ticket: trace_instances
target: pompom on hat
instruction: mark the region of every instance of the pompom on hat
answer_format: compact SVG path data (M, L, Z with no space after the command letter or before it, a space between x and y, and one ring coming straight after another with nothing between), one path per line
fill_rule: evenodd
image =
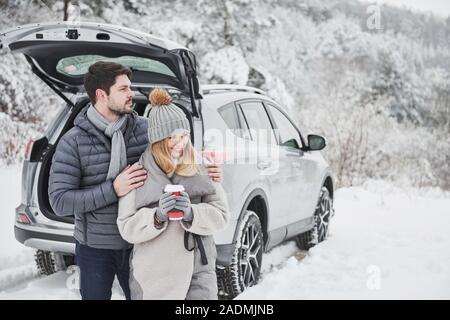
M152 106L148 116L148 131L149 143L153 144L171 136L177 129L183 129L190 132L190 124L184 112L178 107L172 103L172 98L164 88L157 88L152 90L149 96L149 100Z

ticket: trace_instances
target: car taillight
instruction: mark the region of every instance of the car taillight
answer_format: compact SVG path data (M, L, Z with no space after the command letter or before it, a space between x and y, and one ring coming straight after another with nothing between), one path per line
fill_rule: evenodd
M31 222L28 216L24 213L19 213L17 216L17 222L24 224L31 224Z
M33 148L34 142L33 140L29 140L27 143L25 151L25 160L30 160L31 154Z

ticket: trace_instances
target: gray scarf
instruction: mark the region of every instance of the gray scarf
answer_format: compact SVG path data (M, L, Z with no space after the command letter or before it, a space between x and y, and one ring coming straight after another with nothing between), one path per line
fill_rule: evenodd
M109 124L104 117L98 112L94 106L90 105L87 111L87 118L94 126L104 133L107 137L111 138L111 158L107 175L107 179L115 179L116 177L127 164L126 148L122 130L124 129L127 123L127 116L123 115L114 122Z
M199 171L196 175L187 177L176 175L178 174L173 174L173 176L169 177L162 171L156 163L151 153L151 146L149 146L141 156L139 163L143 165L148 171L148 177L143 186L136 189L136 197L135 201L136 209L149 206L152 207L158 205L159 197L163 194L165 185L170 184L180 184L184 186L185 190L190 196L192 203L196 203L203 196L210 195L215 193L215 189L208 175L206 168L200 165L198 166ZM197 197L197 201L193 199Z

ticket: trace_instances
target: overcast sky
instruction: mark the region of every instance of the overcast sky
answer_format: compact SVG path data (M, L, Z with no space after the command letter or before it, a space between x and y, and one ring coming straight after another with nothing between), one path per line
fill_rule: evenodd
M414 11L431 11L437 15L445 17L450 15L450 0L375 0L370 2L384 3L400 7L404 6ZM365 3L368 0L364 0Z

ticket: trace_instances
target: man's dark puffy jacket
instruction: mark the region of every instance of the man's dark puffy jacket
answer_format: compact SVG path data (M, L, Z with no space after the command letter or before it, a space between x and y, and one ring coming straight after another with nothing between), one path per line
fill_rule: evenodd
M49 199L54 212L59 216L75 216L75 239L82 244L101 249L123 249L132 247L120 235L117 224L118 206L118 199L113 187L113 179L106 180L107 173L109 168L111 147L111 141L87 119L86 113L88 106L79 113L74 121L74 126L60 139L53 157L49 180ZM138 161L148 144L147 130L148 126L147 120L134 113L128 116L128 120L124 135L127 153L128 164L132 164Z

